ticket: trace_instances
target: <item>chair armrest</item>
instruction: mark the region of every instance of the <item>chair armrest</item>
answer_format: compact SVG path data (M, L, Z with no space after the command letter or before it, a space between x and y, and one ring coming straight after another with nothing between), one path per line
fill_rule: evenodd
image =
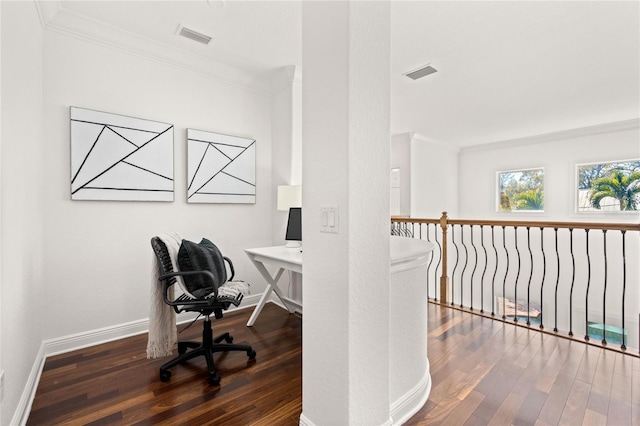
M206 275L212 281L214 297L208 298L205 300L199 300L197 299L189 300L189 305L197 306L208 307L215 303L218 295L218 287L215 281L214 275L210 271L204 270L198 271L189 271L173 272L161 275L158 279L165 282L163 298L168 305L176 307L179 305L185 305L184 301L178 302L178 299L173 301L169 299L168 294L169 288L176 282L170 282L169 278L178 276L201 275Z
M228 277L227 281L232 281L234 277L235 273L234 267L232 261L228 257L224 256L223 257L225 261L226 261L229 266L230 270L230 277Z

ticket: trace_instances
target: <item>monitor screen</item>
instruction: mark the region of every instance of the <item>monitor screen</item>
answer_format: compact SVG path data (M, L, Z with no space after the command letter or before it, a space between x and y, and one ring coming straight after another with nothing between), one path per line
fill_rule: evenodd
M289 213L285 239L288 241L302 241L301 211L301 207L294 207L289 209Z

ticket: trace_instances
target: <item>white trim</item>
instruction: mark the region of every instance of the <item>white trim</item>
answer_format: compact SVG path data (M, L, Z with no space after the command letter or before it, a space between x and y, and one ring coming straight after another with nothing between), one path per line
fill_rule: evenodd
M460 153L461 147L452 143L448 143L444 141L437 140L429 138L421 134L413 132L415 133L409 133L410 140L416 140L438 146L446 149L450 151L456 153Z
M307 418L304 414L305 413L301 413L299 420L299 425L302 426L315 426L315 424Z
M21 397L11 422L12 425L25 425L28 419L39 382L47 357L61 354L144 333L148 331L148 319L131 322L61 337L55 339L43 340ZM255 306L258 302L261 294L246 296L241 306L229 308L226 312L231 312ZM193 313L179 315L179 323L189 322L196 318L197 314Z
M392 420L392 424L397 425L403 424L422 408L427 401L429 397L432 385L429 362L427 358L427 366L425 376L411 389L400 398L390 404L390 415Z
M43 369L46 357L45 354L45 344L42 342L26 383L19 401L10 424L22 426L26 424L30 414L32 405Z
M61 354L133 336L148 332L148 318L144 319L102 328L43 341L45 348L45 352L47 357ZM256 305L261 295L248 295L244 298L240 307L233 307L225 312L231 312ZM179 315L178 320L179 324L191 321L198 316L194 313L184 313Z
M295 300L288 297L283 297L288 304L294 308L294 312L298 312L302 314L302 306L301 302ZM278 306L283 309L288 310L281 302L277 296L272 293L269 302L276 304Z
M426 373L418 383L401 397L390 404L390 418L381 425L402 425L421 409L427 401L431 391L432 384L430 372L429 362L427 358L427 366ZM306 417L304 413L300 414L299 425L304 426L316 426L313 422Z
M491 150L501 148L510 148L518 146L525 146L534 143L539 143L580 137L633 129L640 127L640 118L633 119L578 128L519 138L492 142L476 145L462 147L461 151L476 151Z
M59 1L37 1L35 2L43 29L73 37L88 42L187 71L237 87L265 95L271 96L270 81L263 75L225 64L197 54L143 37L97 20L64 9Z

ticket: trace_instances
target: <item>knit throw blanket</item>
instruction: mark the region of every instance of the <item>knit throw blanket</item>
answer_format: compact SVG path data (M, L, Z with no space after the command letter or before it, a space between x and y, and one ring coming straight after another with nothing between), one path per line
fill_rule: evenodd
M158 280L161 271L159 263L154 253L152 263L151 280L150 287L151 291L150 302L149 327L147 350L147 359L153 359L171 355L173 347L177 340L176 314L173 308L169 305L164 303L163 293L164 283ZM177 255L182 241L182 238L176 233L159 234L159 238L166 244L173 266L174 272L179 270L176 264ZM174 286L170 287L168 297L173 299L174 295ZM176 277L181 288L185 285L179 281L183 279L180 276Z

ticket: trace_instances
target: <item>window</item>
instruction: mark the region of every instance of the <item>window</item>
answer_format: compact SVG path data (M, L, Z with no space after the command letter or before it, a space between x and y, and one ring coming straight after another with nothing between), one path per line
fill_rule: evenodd
M640 160L625 160L608 162L577 165L577 212L594 212L603 211L607 212L636 211L640 210Z
M544 168L538 168L536 169L531 169L497 172L497 179L498 192L497 196L497 211L544 211Z

